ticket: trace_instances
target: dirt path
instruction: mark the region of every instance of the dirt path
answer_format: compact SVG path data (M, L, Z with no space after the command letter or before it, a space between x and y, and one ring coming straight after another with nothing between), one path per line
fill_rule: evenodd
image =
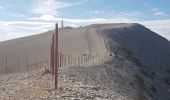
M97 28L88 28L85 34L86 36L86 38L88 42L90 55L94 56L93 55L95 56L104 54L108 52L105 47L105 43L103 38L98 34L100 33L97 33Z

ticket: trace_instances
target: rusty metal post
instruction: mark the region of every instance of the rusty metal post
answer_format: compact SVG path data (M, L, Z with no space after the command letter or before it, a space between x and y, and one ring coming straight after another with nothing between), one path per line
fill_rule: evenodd
M50 58L51 62L50 61L51 65L50 63L52 74L53 76L54 74L54 34L53 34L51 47L51 60Z
M75 66L75 60L73 55L73 66Z
M78 57L78 66L80 66L80 57Z
M68 68L70 64L70 55L68 55Z
M6 69L5 67L6 73L8 73L7 68L7 57L5 58L6 64Z
M57 89L58 81L58 74L59 62L58 49L58 22L55 27L54 41L54 64L55 78L55 89Z
M38 66L37 64L37 60L36 62L36 71Z
M64 68L65 64L65 55L63 53L63 58L62 62L64 63L62 65Z
M26 58L26 69L28 73L28 65L27 56Z
M65 68L67 66L66 63L66 57L68 56L64 55L64 56Z
M44 63L43 67L44 65L46 70L47 65L45 60L44 62Z
M48 64L48 58L47 61L47 69L49 67Z
M18 67L17 68L19 73L19 65L20 67L19 60L19 56L18 59Z
M52 57L53 59L52 54L52 49L53 51L52 47L52 43L51 42L51 46L50 59L50 67L52 72ZM52 42L53 42L53 41L52 40Z
M73 60L73 56L71 56L71 66L74 66Z
M65 55L65 67L67 67L67 55Z
M60 60L59 58L60 62L60 68L62 65L62 53L60 51Z
M63 54L61 52L61 65L63 68Z
M82 56L80 56L80 66L82 66Z

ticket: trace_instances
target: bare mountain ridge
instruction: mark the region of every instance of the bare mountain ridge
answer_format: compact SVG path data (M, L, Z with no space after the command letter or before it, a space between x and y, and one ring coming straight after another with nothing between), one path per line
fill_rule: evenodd
M119 24L102 24L90 25L82 28L72 29L63 29L59 30L61 51L62 51L68 54L77 55L90 54L95 55L99 55L103 53L109 51L116 54L116 56L113 60L98 66L92 66L85 69L81 67L71 67L66 70L63 68L60 69L70 73L70 71L75 74L70 76L66 74L71 80L75 80L79 82L84 82L83 78L87 78L88 82L86 83L91 83L95 84L100 85L107 88L107 90L119 95L124 98L121 100L128 100L145 99L162 100L160 99L169 100L169 78L170 54L170 45L169 41L146 28L138 24L134 24L123 23ZM42 34L27 37L8 41L0 43L0 54L2 59L4 55L14 59L19 55L30 58L33 60L37 59L37 60L41 61L43 57L49 58L52 33L54 31L49 31L49 32ZM91 36L90 42L93 45L89 46L88 41L90 36ZM100 33L95 40L95 33ZM96 42L97 44L99 40L101 45L94 45ZM103 38L105 42L105 46L103 45L102 38ZM82 72L84 72L85 76L82 76ZM88 49L91 47L96 47L94 48ZM13 59L13 63L15 62Z

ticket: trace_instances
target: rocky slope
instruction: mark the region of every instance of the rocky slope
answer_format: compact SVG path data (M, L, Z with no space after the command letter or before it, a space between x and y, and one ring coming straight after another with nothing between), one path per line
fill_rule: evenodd
M148 29L141 25L137 24L124 24L124 27L122 24L120 28L119 25L113 25L112 28L105 27L102 31L101 33L106 37L112 52L116 53L116 54L124 56L127 60L131 61L131 62L139 67L142 73L144 82L144 86L143 91L146 91L143 93L147 95L150 97L155 100L162 100L160 99L168 100L170 99L169 95L170 91L170 71L169 73L170 67L170 62L169 64L170 58L170 42L164 38L160 36ZM96 27L100 27L100 24L99 26Z

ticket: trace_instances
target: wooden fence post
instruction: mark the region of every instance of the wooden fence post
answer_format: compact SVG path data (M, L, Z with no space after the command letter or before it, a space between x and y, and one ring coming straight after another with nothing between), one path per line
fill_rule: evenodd
M58 67L61 67L62 55L60 51L59 58L60 66Z
M70 66L72 66L72 56L70 56Z
M61 65L63 68L63 54L61 52Z
M75 57L75 66L77 66L77 57Z
M20 67L19 60L19 56L18 59L18 73L19 71L19 65Z
M49 64L48 63L48 58L47 61L47 69L48 67Z
M64 66L66 67L67 66L66 63L66 57L68 56L64 55Z
M26 69L28 73L28 65L27 56L26 58Z
M50 59L51 57L50 61L51 60L50 64L51 62L50 67L51 65L52 77L54 74L54 33L52 37L51 52L51 56Z
M82 64L84 67L84 56L82 56Z
M68 55L68 65L67 65L69 68L70 64L70 55Z
M85 65L87 65L87 54L85 57Z
M74 56L74 66L76 66L76 60Z
M78 56L78 66L80 66L80 60Z
M36 61L36 71L38 66L37 63L37 59Z
M62 60L63 64L63 68L65 65L65 55L63 53L63 62Z
M7 66L8 61L7 63L7 56L5 59L6 65L6 69L5 67L6 73L8 73L7 68L8 64Z

